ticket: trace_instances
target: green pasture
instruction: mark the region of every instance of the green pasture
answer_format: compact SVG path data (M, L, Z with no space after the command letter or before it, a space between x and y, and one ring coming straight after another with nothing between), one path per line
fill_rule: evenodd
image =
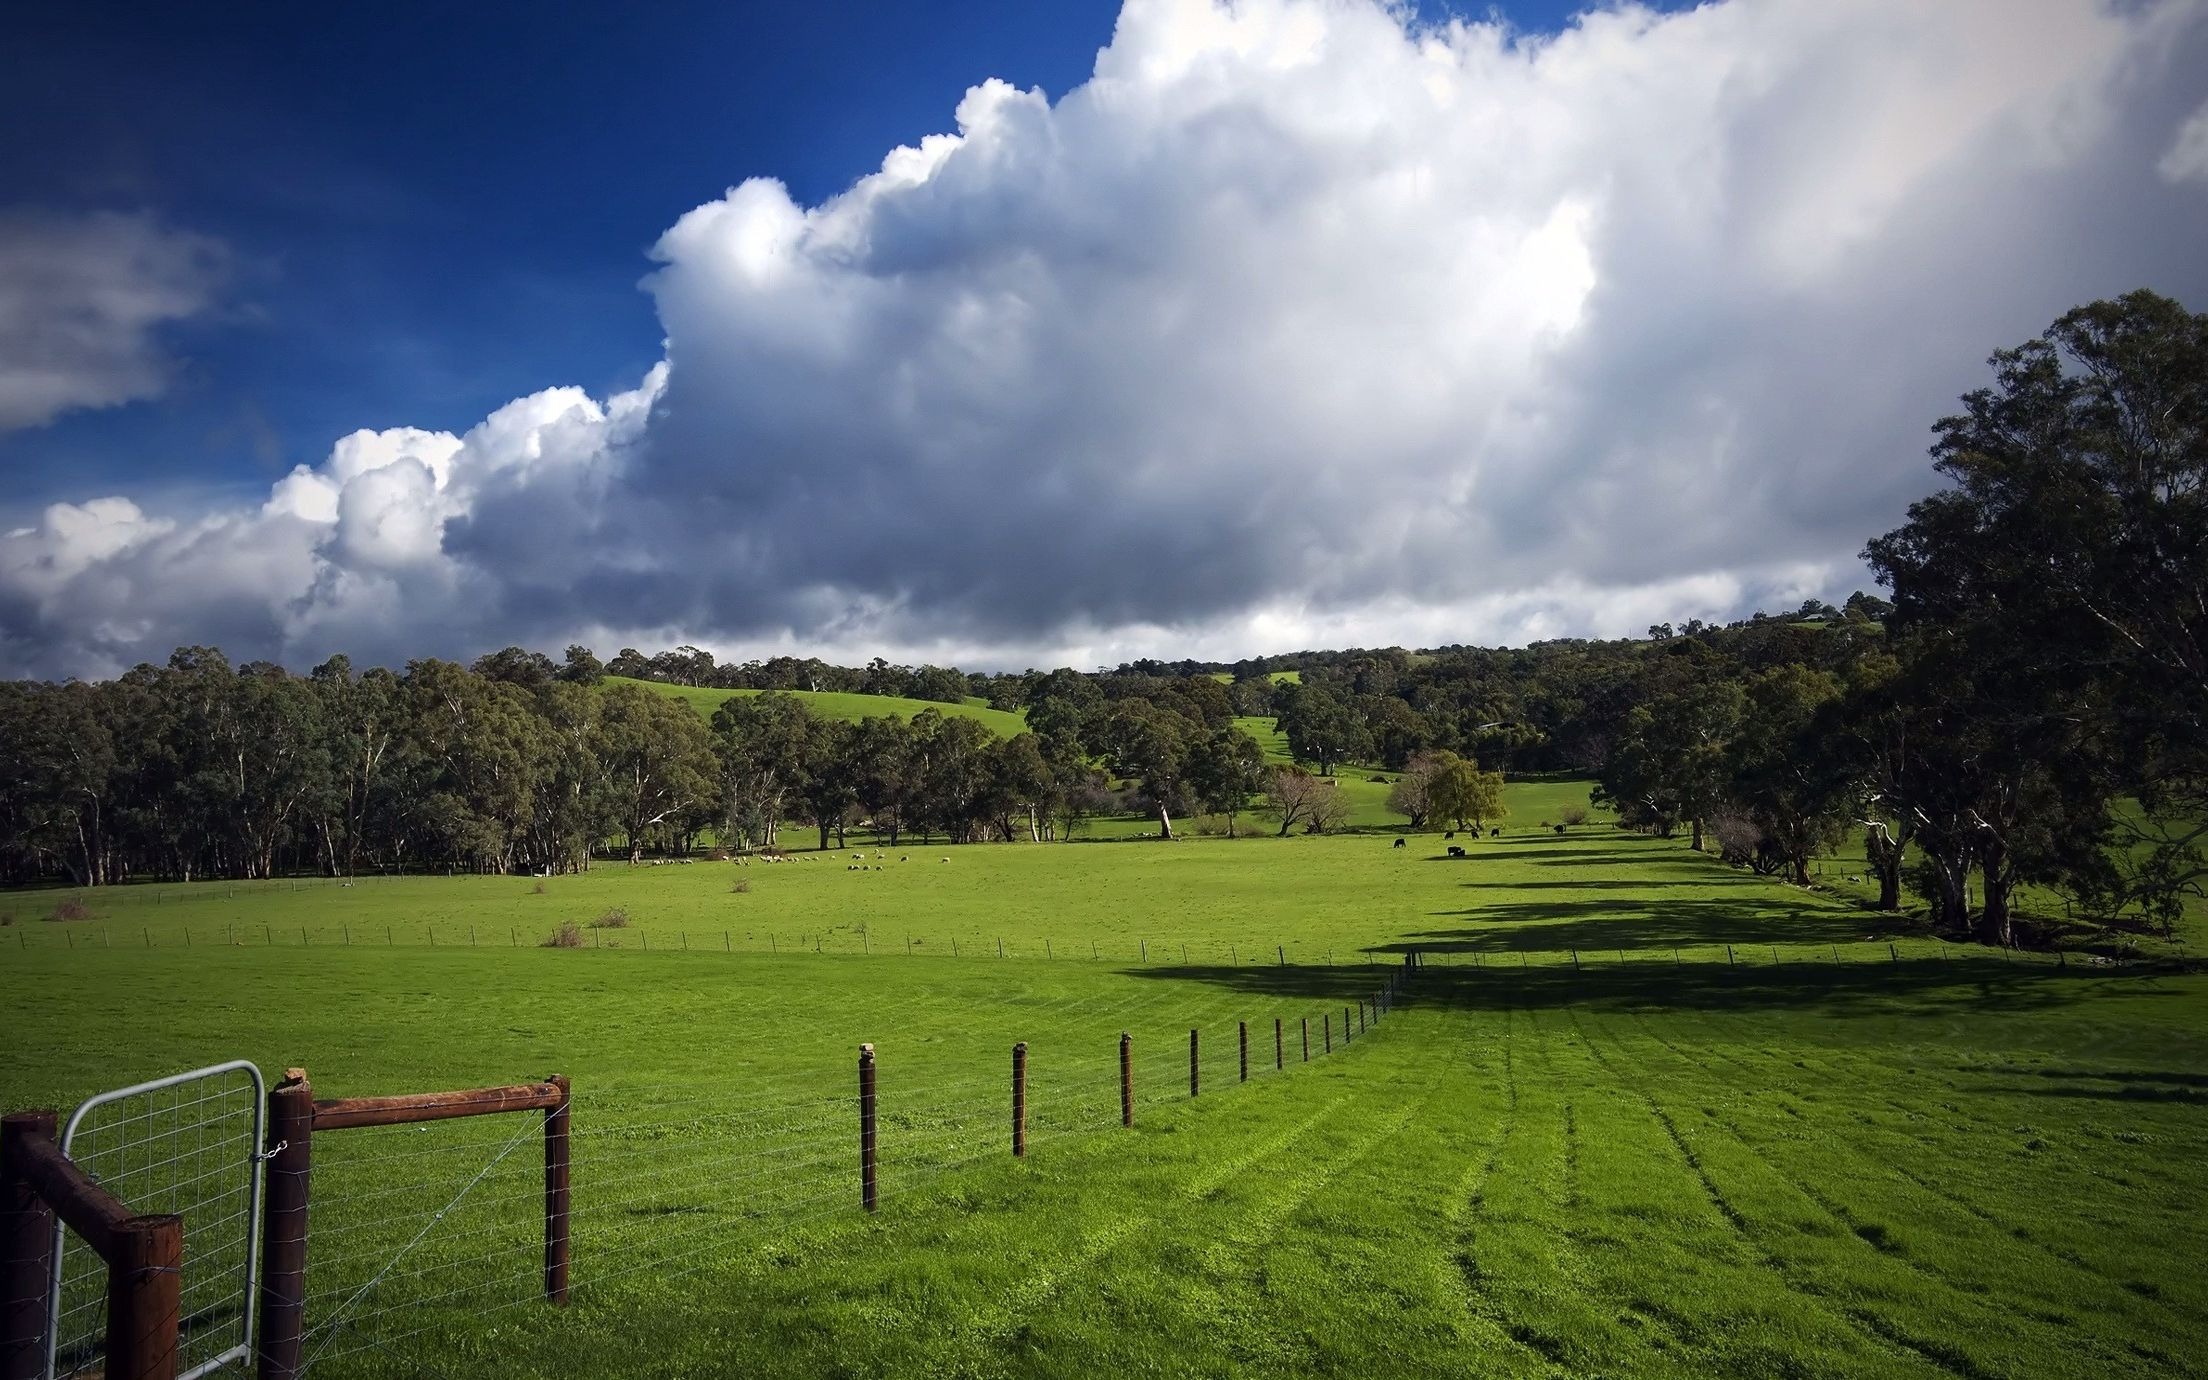
M1268 681L1273 684L1290 683L1300 684L1302 679L1302 671L1294 669L1273 671L1266 674ZM1223 684L1232 684L1236 677L1230 672L1209 672L1211 679Z
M2190 1376L2208 1356L2208 1288L2192 1264L2208 1177L2208 980L2163 964L1982 953L1902 932L1848 900L1746 876L1672 843L1589 825L1560 836L1531 826L1581 785L1514 783L1512 829L1449 860L1440 835L1312 837L850 850L808 862L606 868L562 879L425 877L338 885L134 887L90 894L92 920L35 919L64 893L15 893L0 939L1 1105L68 1105L94 1090L226 1057L306 1067L324 1097L500 1083L564 1071L574 1079L574 1298L563 1311L533 1301L541 1177L529 1115L317 1136L309 1279L310 1375L867 1375ZM854 1076L859 1042L878 1049L884 1194L878 1215L859 1211ZM1426 961L1395 1010L1345 1045L1341 1028L1415 949ZM1009 1156L1008 1075L1012 1042L1030 1046L1030 1157ZM578 951L533 946L557 923L618 907L633 920ZM1136 1126L1120 1127L1116 1062L1121 1031L1135 1045ZM1202 1095L1188 1097L1189 1029L1198 1029ZM1240 1082L1238 1024L1250 1030L1251 1078Z
M972 697L959 704L849 692L780 691L798 700L817 718L857 722L869 717L893 717L907 720L922 711L932 709L943 715L971 718L1005 738L1026 730L1023 715L989 708L984 700ZM688 702L708 723L715 710L729 698L768 693L756 690L689 687L608 675L604 684L634 684Z

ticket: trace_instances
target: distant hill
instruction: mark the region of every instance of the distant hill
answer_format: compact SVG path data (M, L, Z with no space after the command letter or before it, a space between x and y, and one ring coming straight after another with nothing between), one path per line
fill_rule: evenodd
M958 705L899 697L840 692L783 691L804 703L809 712L820 718L856 722L869 717L894 717L907 720L923 710L932 709L945 715L972 718L1002 737L1011 737L1027 730L1023 715L989 708L983 700L971 699ZM709 722L714 711L729 697L767 693L759 690L691 687L607 675L606 684L632 684L688 702L702 719Z

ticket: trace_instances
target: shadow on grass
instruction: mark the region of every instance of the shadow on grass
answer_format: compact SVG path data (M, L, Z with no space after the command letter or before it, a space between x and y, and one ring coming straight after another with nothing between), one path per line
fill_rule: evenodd
M1731 944L1837 944L1905 934L1900 924L1867 924L1863 913L1850 910L1774 910L1768 902L1747 898L1659 899L1591 898L1575 901L1499 903L1468 910L1433 913L1436 919L1464 918L1476 925L1409 932L1397 941L1371 946L1370 952L1398 955L1418 950L1433 954L1640 950Z
M2019 1077L2031 1077L2051 1080L2173 1084L2208 1091L2208 1074L2184 1072L2131 1070L2105 1071L2066 1067L2058 1068L2041 1068L2010 1066L1975 1067L1969 1071Z
M1537 853L1527 849L1522 856L1503 856L1501 842L1489 840L1456 845L1466 849L1466 856L1458 858L1444 854L1426 856L1424 861L1462 866L1485 863L1518 865L1530 861L1540 863L1554 862L1560 865L1585 861L1598 861L1605 864L1630 863L1643 866L1651 865L1652 860L1647 853L1594 848L1556 847L1540 849ZM1691 860L1683 857L1681 863Z
M2193 1087L2173 1086L2154 1087L2135 1084L2127 1084L2115 1087L2099 1087L2086 1084L2055 1086L2024 1084L1989 1084L1972 1085L1969 1091L2062 1099L2101 1100L2119 1102L2153 1102L2208 1106L2208 1092Z
M1837 1017L1857 1014L1893 1016L1897 1001L1913 1006L1911 1014L1934 1020L1975 1013L2004 1014L2055 1009L2105 994L2114 983L2131 995L2183 995L2183 987L2166 982L2172 971L2143 967L2113 971L2012 964L1989 955L1946 960L1751 963L1642 961L1587 963L1490 964L1480 968L1426 965L1402 998L1409 1005L1491 1010L1577 1007L1620 1010L1813 1011ZM1209 983L1262 1000L1343 1003L1374 993L1401 964L1378 963L1354 968L1189 966L1123 969L1129 977Z
M1517 881L1468 881L1458 884L1465 889L1515 891L1564 890L1637 890L1682 886L1767 888L1767 880L1731 871L1705 879L1665 878L1634 880L1604 878L1581 880L1564 879Z

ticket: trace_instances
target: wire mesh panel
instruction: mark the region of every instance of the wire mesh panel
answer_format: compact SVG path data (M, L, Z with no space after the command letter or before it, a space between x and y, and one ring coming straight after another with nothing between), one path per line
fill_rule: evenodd
M315 1191L308 1251L301 1371L308 1375L439 1374L437 1343L470 1336L486 1315L542 1300L545 1203L542 1114L533 1112L342 1130L315 1136Z
M66 1124L61 1148L84 1172L138 1215L176 1214L184 1221L177 1361L180 1380L205 1375L250 1356L260 1178L258 1168L266 1099L257 1067L242 1059L102 1094L81 1105ZM89 1376L103 1373L107 1268L95 1251L72 1234L57 1229L55 1310L48 1329L50 1377Z

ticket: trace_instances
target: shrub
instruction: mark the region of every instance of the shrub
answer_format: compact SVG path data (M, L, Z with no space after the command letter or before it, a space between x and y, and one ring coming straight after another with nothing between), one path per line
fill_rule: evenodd
M547 894L547 887L544 881L540 880L533 885L532 894L541 895Z
M583 942L581 926L571 920L562 922L539 947L564 948L581 948Z
M1589 812L1585 807L1577 806L1571 806L1563 809L1559 817L1563 824L1574 827L1584 824L1589 817Z
M732 880L729 889L731 893L740 894L749 893L752 889L750 879L743 877L737 877Z
M57 905L48 918L53 921L72 922L86 921L94 917L90 906L78 898L70 898Z
M595 929L620 929L629 927L631 923L630 917L624 908L616 907L608 910L595 919L589 922L589 927Z

